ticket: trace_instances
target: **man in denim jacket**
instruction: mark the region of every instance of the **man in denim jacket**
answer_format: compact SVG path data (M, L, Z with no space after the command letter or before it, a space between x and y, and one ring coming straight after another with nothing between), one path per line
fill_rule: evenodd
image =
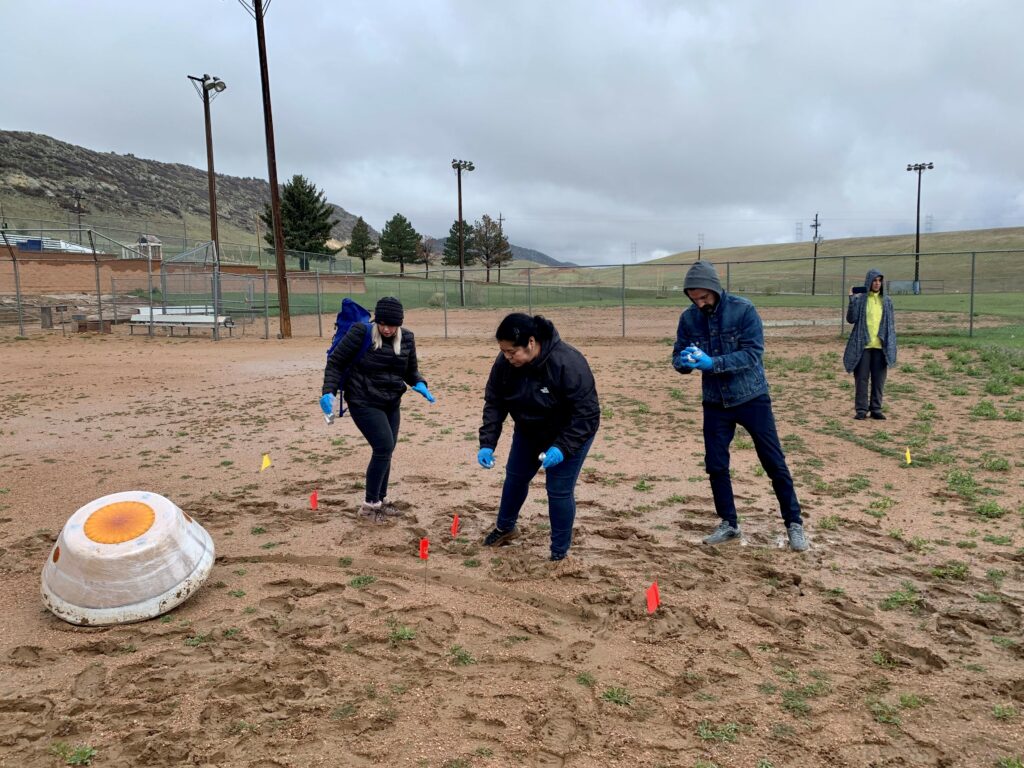
M759 460L772 482L792 550L802 552L809 548L803 528L800 507L777 433L762 360L764 345L762 322L753 304L746 299L729 294L723 289L713 263L698 260L688 271L684 283L684 290L693 304L681 314L673 351L673 367L683 375L696 370L702 371L703 434L705 445L705 468L708 473L716 510L721 521L717 529L702 541L707 544L720 544L740 536L730 474L730 447L737 425L743 426L751 436Z

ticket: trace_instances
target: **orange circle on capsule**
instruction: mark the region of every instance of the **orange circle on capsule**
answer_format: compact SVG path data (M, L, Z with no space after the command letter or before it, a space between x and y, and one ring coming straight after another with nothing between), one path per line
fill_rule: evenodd
M134 500L109 504L93 512L84 523L83 532L92 541L104 544L116 544L132 540L143 534L151 528L155 521L155 511L148 505Z

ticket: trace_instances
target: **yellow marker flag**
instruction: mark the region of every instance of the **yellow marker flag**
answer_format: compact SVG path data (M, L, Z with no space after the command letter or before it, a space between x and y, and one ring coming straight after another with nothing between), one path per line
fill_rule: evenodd
M262 457L262 461L261 466L259 471L261 472L268 468L272 465L271 459L268 453L264 453ZM907 456L909 457L909 452ZM909 458L908 462L909 464Z
M906 450L905 455L906 464L909 465L912 463L911 452L910 454L909 446Z

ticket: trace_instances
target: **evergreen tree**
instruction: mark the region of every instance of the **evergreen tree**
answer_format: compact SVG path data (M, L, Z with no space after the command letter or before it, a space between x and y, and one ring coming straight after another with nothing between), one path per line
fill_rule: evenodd
M445 266L459 267L459 221L455 220L445 241L441 263ZM473 228L469 223L464 223L463 238L464 242L464 263L467 267L474 262L471 252L471 247Z
M348 256L361 259L363 268L363 274L366 274L366 264L367 260L377 253L378 249L376 244L372 240L368 226L361 216L353 226L350 242L347 247Z
M323 191L316 188L314 184L301 175L294 175L291 180L282 185L280 210L285 249L317 254L323 254L322 259L332 252L326 247L332 227L339 222L333 218L333 207L327 203ZM274 243L273 224L271 206L267 204L261 218L268 228L264 238L272 247ZM300 268L309 269L308 257L300 256Z
M420 240L420 236L405 217L397 212L385 225L381 233L379 243L382 261L393 263L397 262L400 266L400 274L404 274L405 263L411 263L415 262L417 244Z
M507 238L503 233L498 223L485 214L481 219L475 223L473 229L472 248L475 259L480 261L486 268L486 281L490 283L490 269L495 268L500 269L501 264L511 261L512 257L511 249Z

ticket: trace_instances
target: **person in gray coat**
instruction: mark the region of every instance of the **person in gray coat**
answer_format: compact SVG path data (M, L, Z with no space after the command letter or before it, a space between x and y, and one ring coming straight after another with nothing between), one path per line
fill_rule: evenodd
M897 357L897 343L893 303L884 291L884 277L878 269L869 269L866 275L864 287L851 289L847 314L847 322L853 325L846 347L843 360L845 369L848 373L853 373L855 382L855 419L864 420L870 412L871 418L882 420L886 418L883 412L883 394L888 367L895 364Z

